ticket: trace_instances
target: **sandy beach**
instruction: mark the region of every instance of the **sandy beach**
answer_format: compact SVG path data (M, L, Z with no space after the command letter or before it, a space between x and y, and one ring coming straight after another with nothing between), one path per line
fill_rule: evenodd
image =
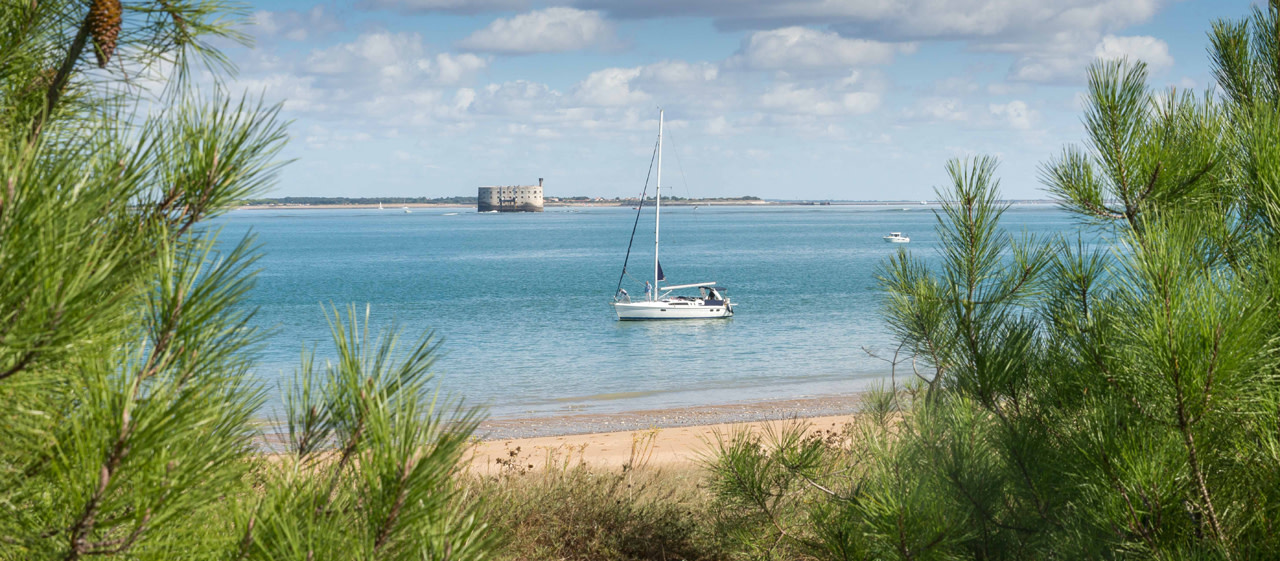
M838 430L853 419L859 409L862 394L841 395L683 408L662 409L606 414L581 414L546 417L492 419L483 422L476 435L480 439L471 458L472 469L480 473L489 473L503 468L500 461L540 470L548 460L582 462L606 468L617 468L632 460L633 445L646 448L648 465L668 467L691 465L699 461L715 440L715 434L727 434L737 429L761 430L767 424L801 420L812 425L812 430Z
M731 423L723 423L664 428L654 427L649 429L510 439L487 440L479 442L473 450L470 460L472 473L491 474L505 469L503 463L510 462L522 469L541 470L550 463L557 464L582 462L596 467L615 469L633 461L655 467L679 467L697 465L713 448L717 435L728 435L737 430L762 431L767 424L791 423L793 419ZM855 414L797 418L810 425L812 431L837 431L853 420Z

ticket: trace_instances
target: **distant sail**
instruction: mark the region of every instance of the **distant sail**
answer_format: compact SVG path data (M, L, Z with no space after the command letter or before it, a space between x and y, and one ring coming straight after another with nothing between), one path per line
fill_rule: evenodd
M666 279L665 274L661 266L660 262L658 262L658 276L657 280L660 281L665 281Z

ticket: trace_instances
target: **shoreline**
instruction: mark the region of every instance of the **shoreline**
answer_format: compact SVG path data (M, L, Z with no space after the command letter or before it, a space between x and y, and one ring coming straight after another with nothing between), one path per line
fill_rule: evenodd
M683 468L695 466L708 457L718 436L742 430L758 433L770 425L791 422L806 423L810 433L839 432L860 414L864 393L722 405L649 410L609 414L583 414L541 418L510 418L485 420L476 432L477 439L464 462L471 473L488 476L509 472L517 473L582 464L608 469L618 469L639 464L662 468Z
M638 410L614 413L584 413L547 416L489 418L482 422L474 435L483 442L588 435L622 431L639 431L653 429L666 429L774 421L798 418L814 418L855 414L860 411L866 392L710 405Z
M594 413L568 414L540 417L514 417L490 418L482 421L473 436L472 465L486 465L494 460L515 458L510 453L518 448L522 462L541 465L550 451L572 452L576 460L616 467L628 460L632 442L648 434L653 434L655 463L673 464L688 463L704 448L703 441L718 431L723 433L738 427L758 430L766 424L797 420L810 423L815 430L838 428L860 414L865 392L726 404L653 409L613 413ZM283 451L287 438L282 426L262 434L259 440L259 451L271 457ZM535 458L529 455L534 451L542 455Z

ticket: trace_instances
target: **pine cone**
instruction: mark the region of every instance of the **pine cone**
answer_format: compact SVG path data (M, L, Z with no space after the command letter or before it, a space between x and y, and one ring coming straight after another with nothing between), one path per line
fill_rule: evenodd
M102 68L106 66L115 50L122 22L122 8L120 0L92 0L87 21L90 33L93 39L98 66Z

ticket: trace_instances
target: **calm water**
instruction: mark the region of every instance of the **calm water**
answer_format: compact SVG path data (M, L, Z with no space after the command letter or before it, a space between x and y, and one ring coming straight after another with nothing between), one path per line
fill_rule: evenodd
M912 237L908 250L933 260L937 247L933 206L917 206L903 207L673 207L663 211L662 265L671 283L714 281L726 286L737 305L733 319L685 322L617 322L608 303L616 285L635 213L628 208L551 209L541 214L479 214L467 209L364 210L236 211L219 220L224 241L236 240L252 229L266 253L251 304L260 308L257 323L275 329L257 374L270 383L292 374L303 348L315 345L321 358L332 356L322 304L370 303L375 327L398 323L410 339L431 328L443 337L445 353L436 367L443 390L489 406L492 416L548 415L569 412L608 412L855 392L888 375L888 365L867 355L862 346L890 354L894 345L880 316L881 297L875 281L876 266L900 247L880 240L890 230ZM1011 208L1003 222L1009 229L1046 234L1075 230L1071 217L1055 209L1035 206ZM642 279L652 276L652 217L647 208L636 241L626 288L634 295L643 295Z

